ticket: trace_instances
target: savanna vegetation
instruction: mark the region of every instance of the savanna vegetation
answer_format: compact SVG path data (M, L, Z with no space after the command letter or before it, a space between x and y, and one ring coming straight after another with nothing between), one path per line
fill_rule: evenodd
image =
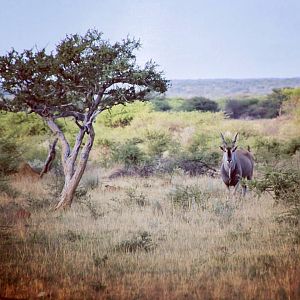
M298 97L299 92L299 88L281 88L283 89L274 88L271 93L263 96L252 96L254 95L247 96L225 97L213 100L203 97L181 98L172 98L158 97L151 100L154 105L156 111L212 111L210 112L224 111L228 117L235 119L257 119L274 118L280 115L285 102L292 97Z
M254 103L252 108L259 110L259 101L274 101L275 94L284 95L275 115L256 119L231 118L225 108L226 102L219 101L217 107L206 98L198 97L187 101L177 98L167 99L155 97L149 102L136 101L112 106L100 113L93 123L94 139L84 174L76 190L72 207L66 211L54 210L60 198L65 179L63 161L59 158L64 151L60 143L57 147L57 155L50 171L40 179L39 175L54 137L45 119L37 114L25 112L0 112L0 297L27 299L39 298L62 299L300 299L300 237L299 233L300 203L300 90L291 88L275 91ZM245 198L229 195L218 174L221 157L220 131L230 138L236 131L240 133L237 145L242 148L250 147L256 161L254 181L248 182L249 192ZM72 148L76 144L76 134L80 128L72 119L61 118L55 122ZM84 138L78 152L89 142ZM278 106L266 105L268 111ZM158 108L163 102L166 108Z

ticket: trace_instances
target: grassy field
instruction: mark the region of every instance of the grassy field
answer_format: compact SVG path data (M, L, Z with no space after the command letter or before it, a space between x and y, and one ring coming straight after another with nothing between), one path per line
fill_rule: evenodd
M245 199L228 195L220 180L207 177L192 178L179 173L172 177L166 176L145 178L122 178L108 181L106 173L95 169L89 169L81 186L91 186L91 182L101 181L99 185L94 184L85 199L79 198L72 209L66 213L49 212L48 192L44 187L55 182L55 178L49 176L40 181L32 182L31 178L16 178L13 182L13 187L23 193L13 201L7 197L1 197L0 284L1 296L10 298L97 299L296 299L300 297L299 236L286 225L276 222L276 218L283 209L267 194L259 198L250 192ZM20 207L32 213L30 218L24 213L20 213Z
M186 155L194 156L219 150L219 131L232 135L237 131L241 132L238 144L244 147L250 144L257 159L255 177L259 177L263 165L300 169L300 157L297 151L299 134L299 119L288 116L267 120L228 120L221 114L191 112L167 113L149 111L149 107L140 104L133 108L139 110L126 126L105 126L119 121L121 114L103 116L96 124L96 141L90 162L71 210L64 212L55 212L51 209L57 201L62 183L60 178L53 173L39 179L29 172L10 177L10 192L0 192L0 298L37 299L241 299L300 299L300 257L299 212L295 214L292 224L286 214L288 206L283 200L274 199L274 194L249 192L245 198L230 195L219 177L197 176L191 177L179 169L145 178L132 176L110 179L109 175L118 169L117 165L103 169L103 161L111 157L112 152L127 145L126 140L139 140L134 145L142 152L141 161L146 161L155 155L174 157L179 161ZM25 150L25 159L34 162L46 155L47 144L37 135L23 134L20 138ZM41 132L42 125L36 126L36 121L32 120L32 127L22 127L29 132ZM297 197L297 191L292 190L293 202Z

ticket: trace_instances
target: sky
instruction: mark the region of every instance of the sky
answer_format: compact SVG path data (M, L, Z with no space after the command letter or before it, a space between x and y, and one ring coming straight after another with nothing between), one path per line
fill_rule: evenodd
M0 0L0 55L3 55L13 47L19 51L35 46L39 48L46 47L49 51L54 49L55 45L68 34L76 33L83 34L90 28L103 32L104 38L114 42L130 36L140 40L143 46L137 53L137 61L141 65L152 58L169 79L237 78L292 77L300 77L300 0L97 0Z

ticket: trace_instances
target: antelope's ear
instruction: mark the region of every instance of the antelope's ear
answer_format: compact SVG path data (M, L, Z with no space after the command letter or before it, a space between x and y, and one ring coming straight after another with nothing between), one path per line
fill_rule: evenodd
M225 150L223 146L220 146L220 148L224 153L225 151Z
M231 151L233 152L236 151L237 147L236 145L235 147L233 147Z

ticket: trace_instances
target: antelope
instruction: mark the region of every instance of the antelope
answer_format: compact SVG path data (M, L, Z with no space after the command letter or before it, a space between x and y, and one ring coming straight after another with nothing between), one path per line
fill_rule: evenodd
M223 152L223 156L221 168L220 172L223 181L227 187L230 192L230 186L234 186L234 194L236 193L237 189L242 178L246 178L247 180L251 180L253 176L254 162L254 156L250 153L250 149L248 146L248 151L241 149L237 149L236 143L238 135L237 132L231 144L227 143L222 133L221 132L221 137L224 144L220 147ZM243 192L242 193L244 197L246 193L246 187L244 184L242 187Z

